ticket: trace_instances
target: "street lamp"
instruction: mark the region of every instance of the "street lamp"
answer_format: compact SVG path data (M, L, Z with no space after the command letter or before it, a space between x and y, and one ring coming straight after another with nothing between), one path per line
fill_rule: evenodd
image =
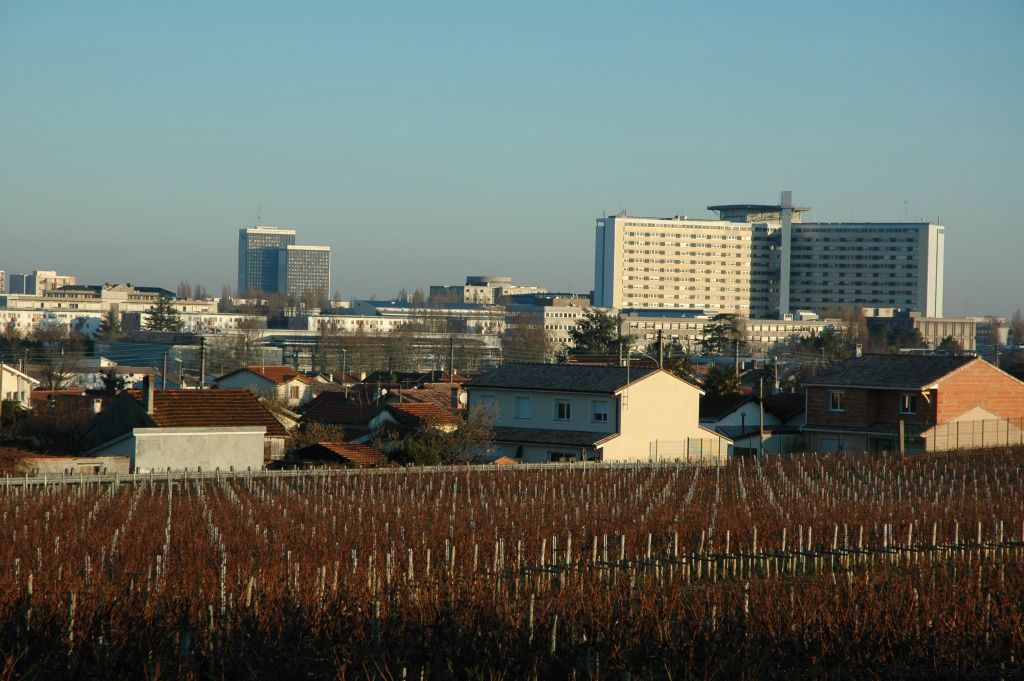
M342 378L345 394L346 400L348 397L347 366L347 349L343 348L342 350L343 356L343 367Z

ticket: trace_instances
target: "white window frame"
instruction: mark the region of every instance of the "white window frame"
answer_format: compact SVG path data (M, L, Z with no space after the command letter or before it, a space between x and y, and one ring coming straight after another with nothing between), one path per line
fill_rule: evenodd
M841 390L830 390L828 394L828 407L830 412L837 413L842 413L846 411L845 398L845 391Z
M514 399L514 418L520 420L527 420L531 419L532 405L530 396L516 396Z
M554 410L553 419L557 421L571 421L571 400L562 398L556 398L554 401ZM561 416L562 407L565 407L565 415Z
M591 423L609 423L609 405L607 400L591 400ZM602 411L597 410L600 407Z

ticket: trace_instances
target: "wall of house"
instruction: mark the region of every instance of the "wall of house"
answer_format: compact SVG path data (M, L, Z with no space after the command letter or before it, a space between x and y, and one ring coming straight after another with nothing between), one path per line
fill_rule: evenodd
M560 458L570 458L576 461L599 459L599 454L585 448L552 446L548 445L539 445L507 443L497 443L494 450L497 455L514 458L523 463L547 463ZM521 453L521 457L516 456Z
M261 426L243 427L199 428L134 428L135 450L132 464L134 470L138 472L173 470L230 470L260 470L264 463L264 442L265 428Z
M278 397L290 406L296 406L305 404L313 399L313 390L311 385L299 380L293 380L281 385L277 386ZM292 398L292 388L297 388L298 397Z
M126 456L84 456L82 457L33 457L25 460L25 467L31 475L62 475L85 476L103 474L129 474L130 459Z
M610 394L590 393L567 393L555 392L474 388L469 390L469 410L486 403L486 396L494 397L494 426L520 428L530 428L594 432L610 434L616 432L616 398ZM530 399L530 419L516 418L515 397L525 397ZM592 405L595 401L607 404L608 422L597 422L592 420ZM556 400L568 400L570 404L570 418L566 420L557 419Z
M980 407L975 407L953 419L938 425L923 433L926 451L942 451L962 449L972 449L986 447L1000 447L1016 445L1024 445L1024 418L1001 418Z
M867 437L861 434L839 433L823 433L807 432L806 437L806 451L813 453L859 452L869 451ZM772 450L766 448L768 452Z
M701 420L701 425L713 430L716 426L745 426L752 429L760 425L760 412L758 404L754 402L746 402L738 408L719 419L712 418ZM764 414L764 424L769 425L779 425L780 421L775 415L766 410Z
M805 451L805 437L800 434L781 433L777 434L766 434L763 444L758 433L735 441L730 451L733 453L737 450L748 453L757 452L762 452L766 454L780 454L800 452Z
M12 371L0 364L0 400L7 401L17 401L23 408L27 409L31 407L31 390L37 385L24 376L19 372Z
M984 361L979 359L963 367L940 381L936 401L938 408L938 423L944 423L952 420L974 408L980 407L998 418L1007 419L1017 419L1024 418L1024 384Z
M710 451L728 453L728 440L720 437L699 425L699 389L665 372L656 372L620 391L621 416L620 435L602 447L602 461L646 461L653 457L652 443L685 442L691 440L709 441L701 448Z
M935 399L928 400L920 393L916 393L916 414L900 414L900 399L907 391L891 390L871 390L859 388L833 388L810 386L807 390L807 424L817 426L867 426L878 422L887 423L897 423L901 418L909 425L926 426L934 422ZM844 411L836 412L830 410L830 394L834 391L842 391L844 395Z

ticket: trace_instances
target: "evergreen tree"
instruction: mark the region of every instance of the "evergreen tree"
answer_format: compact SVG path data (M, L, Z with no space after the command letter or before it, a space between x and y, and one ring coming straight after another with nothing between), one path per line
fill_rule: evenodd
M736 342L742 340L737 315L724 313L715 315L709 323L705 325L699 344L702 355L718 356L734 352Z
M561 356L586 355L613 355L618 354L621 348L629 348L628 338L621 336L619 317L593 308L586 310L573 329L569 331L570 339Z
M107 340L112 340L120 337L123 332L120 315L117 311L111 309L104 314L101 320L99 331L100 338Z
M740 377L736 374L734 368L724 365L719 365L712 367L707 378L704 383L704 388L706 393L711 396L720 397L728 395L740 393L741 383Z
M145 330L160 331L180 331L183 327L183 322L178 311L174 308L172 298L165 295L161 295L156 304L145 311L149 318L145 325Z
M125 389L125 381L123 377L119 375L114 367L109 367L101 373L101 380L103 384L103 393L110 395L116 394Z

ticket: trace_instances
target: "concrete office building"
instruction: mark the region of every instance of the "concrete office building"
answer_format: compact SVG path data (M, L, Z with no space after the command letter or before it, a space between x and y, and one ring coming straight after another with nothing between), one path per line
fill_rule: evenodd
M327 246L309 246L289 245L277 251L277 272L276 291L297 298L310 294L327 298L330 294L330 265L331 249Z
M0 294L5 293L6 291L6 274L4 270L0 270Z
M784 317L800 309L821 313L842 305L896 307L916 310L929 317L942 317L944 227L930 223L852 223L803 222L807 207L792 206L791 192L785 191L779 204L728 204L707 207L719 214L719 220L693 219L682 216L670 218L643 218L622 214L597 220L595 251L595 305L622 308L697 308L711 313L734 312L751 317Z
M245 296L249 292L278 293L279 269L279 251L295 244L297 231L263 226L239 229L238 264L238 296Z

